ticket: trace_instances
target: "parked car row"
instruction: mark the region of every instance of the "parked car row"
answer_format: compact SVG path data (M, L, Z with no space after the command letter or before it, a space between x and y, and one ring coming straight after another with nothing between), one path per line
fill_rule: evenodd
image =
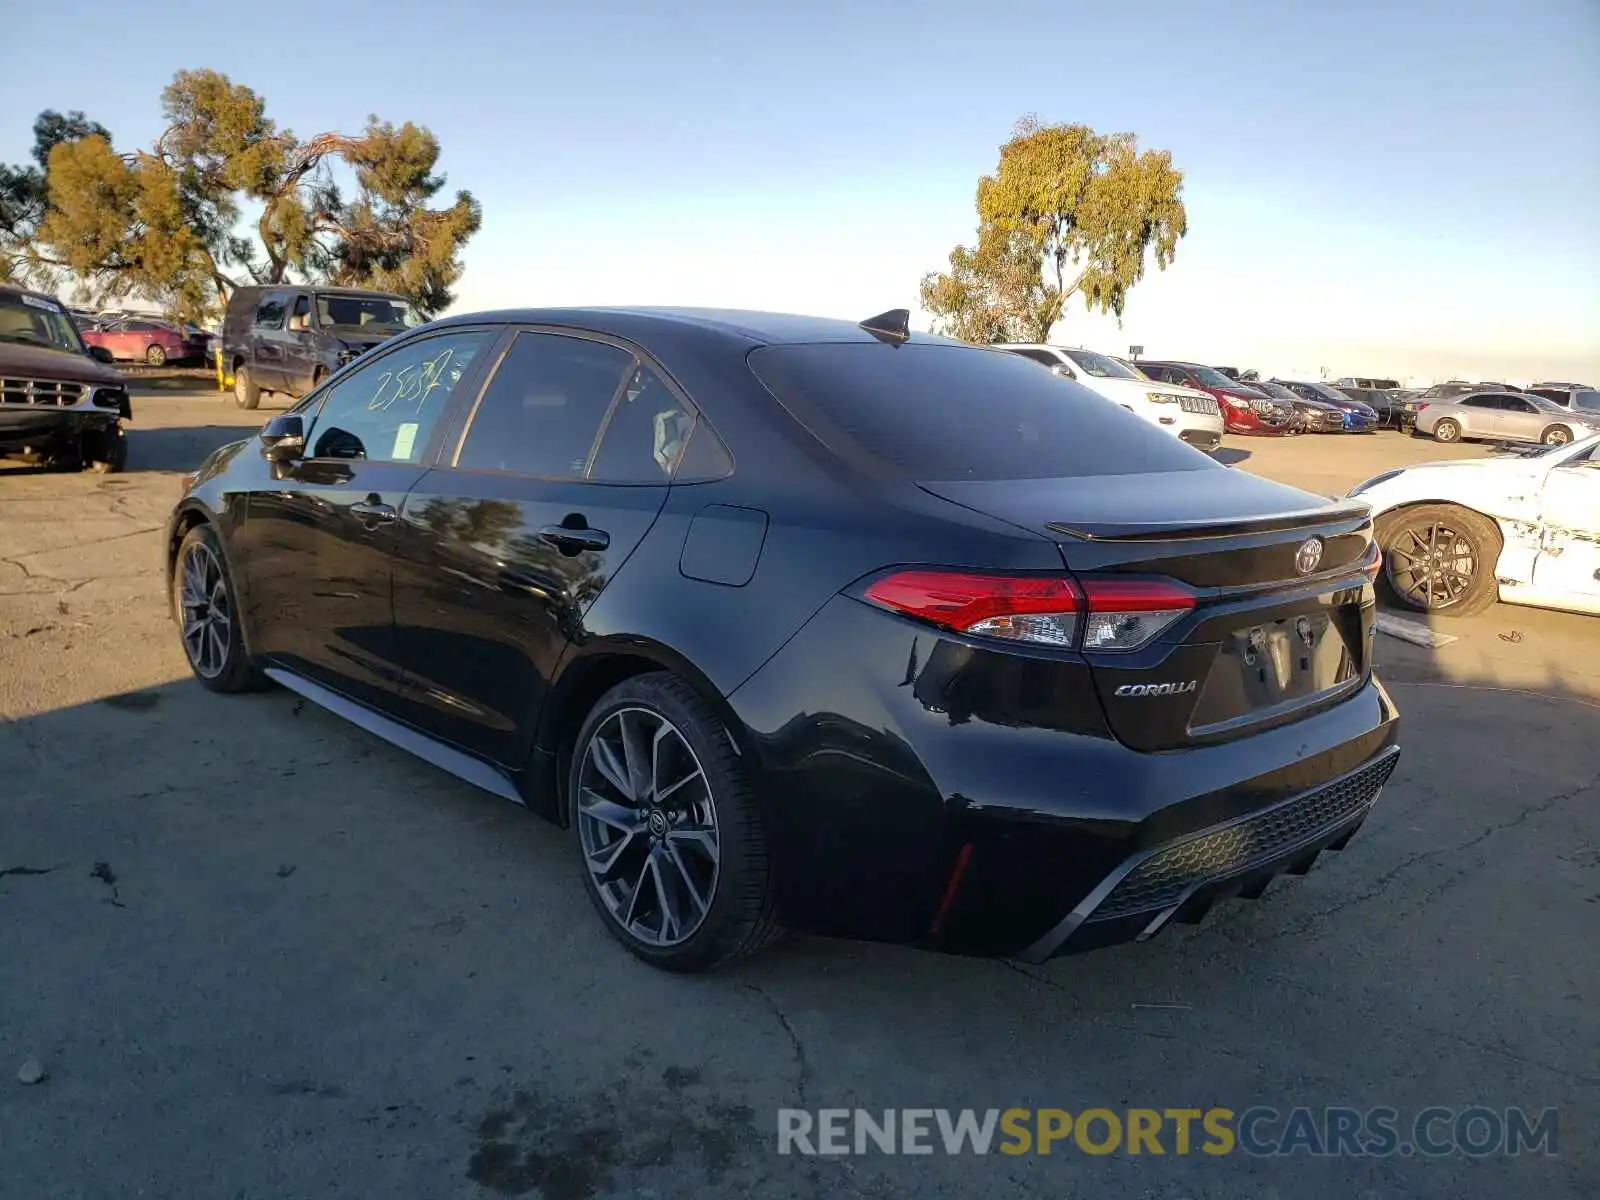
M1135 363L1083 349L1039 343L1001 343L994 348L1026 357L1167 429L1178 438L1209 452L1219 448L1224 433L1277 436L1310 433L1369 432L1386 425L1401 428L1407 423L1403 409L1384 395L1381 409L1345 391L1310 381L1260 380L1252 372L1176 360L1140 360Z

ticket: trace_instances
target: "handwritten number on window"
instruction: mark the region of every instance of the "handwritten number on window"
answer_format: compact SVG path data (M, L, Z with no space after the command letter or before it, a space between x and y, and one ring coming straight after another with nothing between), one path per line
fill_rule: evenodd
M421 412L433 391L441 387L448 391L460 377L461 370L453 366L453 348L445 350L435 358L420 364L403 367L397 371L386 371L380 374L378 388L366 405L367 411L388 411L397 403L410 406L413 413Z

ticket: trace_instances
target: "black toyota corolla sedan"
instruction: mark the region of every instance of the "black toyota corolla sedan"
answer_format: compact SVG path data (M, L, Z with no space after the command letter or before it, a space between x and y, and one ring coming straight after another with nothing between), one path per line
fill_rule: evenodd
M250 439L218 450L192 477L173 514L166 548L175 614L194 675L218 693L277 682L443 769L571 829L575 866L604 925L639 958L675 971L709 968L762 946L784 929L1034 960L1153 934L1343 847L1368 815L1398 756L1396 711L1371 670L1375 549L1364 504L1329 501L1225 467L1116 405L1102 404L1017 356L908 332L903 309L857 323L737 311L572 309L477 313L419 327L351 363Z

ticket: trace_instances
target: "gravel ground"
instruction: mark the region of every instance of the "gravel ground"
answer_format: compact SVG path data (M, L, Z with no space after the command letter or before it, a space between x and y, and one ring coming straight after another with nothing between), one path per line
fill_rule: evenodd
M1380 637L1380 663L1405 716L1405 755L1378 809L1354 844L1310 873L1154 942L1032 967L802 939L712 978L672 979L635 964L602 933L583 895L567 837L279 691L222 700L191 684L163 605L159 532L185 468L259 419L215 395L138 397L129 474L104 478L0 468L0 1194L19 1197L634 1196L1341 1197L1594 1196L1600 1176L1600 987L1600 620L1503 607L1446 628L1461 640L1434 652ZM1478 1105L1561 1109L1557 1155L1270 1157L1189 1153L1088 1155L1064 1141L1049 1155L800 1157L775 1152L778 1108L1278 1108L1333 1105L1418 1109ZM1230 442L1238 466L1326 493L1444 448L1389 435Z

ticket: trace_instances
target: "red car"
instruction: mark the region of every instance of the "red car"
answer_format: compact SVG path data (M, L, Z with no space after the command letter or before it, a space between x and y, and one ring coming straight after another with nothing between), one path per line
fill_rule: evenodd
M1200 364L1174 361L1149 361L1141 359L1134 365L1151 379L1203 390L1216 398L1221 406L1226 432L1250 435L1282 435L1294 432L1295 412L1293 407L1249 385L1234 380L1212 367Z
M142 361L154 366L191 360L203 361L207 349L203 335L184 332L170 323L158 319L131 317L110 321L99 327L82 330L82 337L87 344L106 348L115 359Z

